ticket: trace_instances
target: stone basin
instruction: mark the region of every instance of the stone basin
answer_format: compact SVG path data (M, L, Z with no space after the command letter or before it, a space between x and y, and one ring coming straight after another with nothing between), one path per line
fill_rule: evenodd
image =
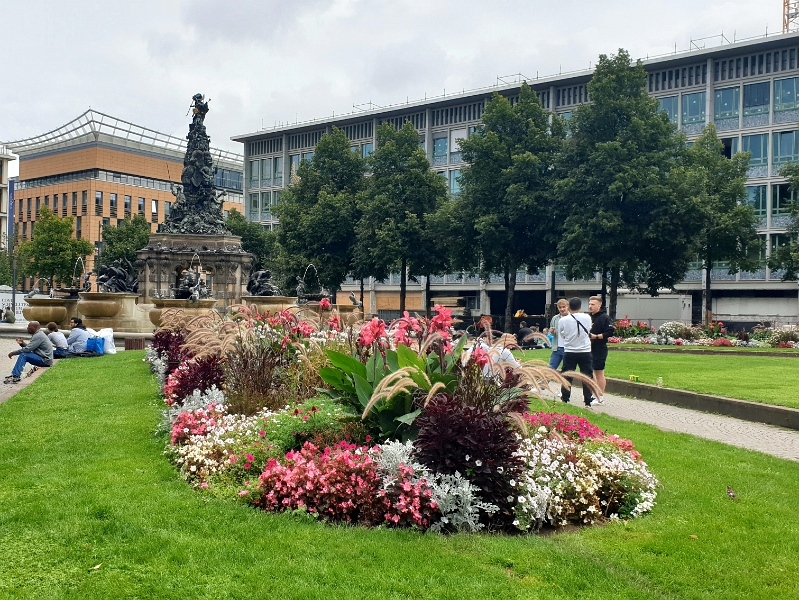
M187 316L197 316L210 313L213 309L216 303L216 298L193 301L182 299L152 299L154 306L149 312L149 318L152 324L157 327L161 327L161 313L165 310L174 308L182 310Z

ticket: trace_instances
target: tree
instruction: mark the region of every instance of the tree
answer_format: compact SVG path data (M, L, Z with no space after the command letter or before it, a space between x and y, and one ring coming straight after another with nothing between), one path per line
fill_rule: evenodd
M110 265L117 260L126 260L134 263L136 256L136 251L146 246L150 235L150 225L142 215L135 215L132 219L128 216L116 226L106 226L102 228L103 247L99 259L99 265Z
M275 258L277 241L276 233L269 231L260 223L249 221L236 209L232 209L229 213L226 221L226 225L233 235L241 237L242 250L253 254L252 271L267 269L272 267L271 259Z
M400 291L400 311L405 311L408 274L420 274L432 268L431 254L436 251L430 244L430 237L425 234L427 216L436 212L446 196L446 184L438 174L432 172L424 151L419 144L419 136L411 123L407 122L399 131L386 123L377 130L377 148L367 161L371 171L366 193L361 196L362 217L356 228L357 238L355 267L360 273L369 272L378 279L384 279L392 269L398 268L401 274ZM409 265L413 266L414 273L408 270Z
M554 256L556 244L554 232L559 212L553 196L554 169L555 159L565 134L563 120L553 116L550 124L550 116L542 107L536 93L525 83L521 89L518 102L512 106L508 99L496 93L486 107L482 117L483 123L471 137L460 142L464 158L468 165L461 173L461 193L455 198L449 211L454 226L451 235L455 265L462 269L479 270L485 278L491 273L504 273L506 297L504 328L508 333L511 329L517 271L523 267L533 272L543 267Z
M0 285L12 286L12 250L10 247L7 251L0 252Z
M47 207L42 207L39 220L35 224L35 233L30 240L23 242L19 247L19 256L21 272L25 275L48 279L52 283L54 279L71 285L77 259L93 254L95 246L88 240L72 238L73 224L72 217L59 218Z
M632 66L628 52L620 49L616 56L601 55L588 89L591 102L576 108L569 122L571 137L565 144L560 164L562 179L559 183L560 212L565 218L558 254L565 263L568 276L593 279L595 273L610 274L609 315L615 319L618 286L622 283L653 295L662 287L671 288L684 276L689 261L692 237L698 228L694 219L695 207L670 177L671 170L680 163L684 143L665 113L658 110L658 100L649 97L645 91L646 74L640 61Z
M302 162L290 187L283 192L280 203L272 210L281 221L277 239L283 251L282 259L287 268L301 274L310 262L316 267L320 283L335 294L351 270L355 241L355 228L359 212L356 198L365 186L365 163L358 152L353 152L344 132L334 127L332 133L321 136L311 160Z
M769 267L773 270L784 269L782 281L789 281L799 279L799 201L793 200L789 206L791 220L786 232L788 239L786 243L776 247L772 246L772 252L768 262ZM791 191L797 196L799 191L799 163L790 163L783 166L780 170L780 175L788 179Z
M712 317L711 275L714 263L726 260L729 264L729 273L735 273L739 270L754 271L759 265L760 240L757 231L759 220L752 206L744 203L746 196L745 184L750 157L749 153L738 153L728 159L724 155L724 149L713 124L708 124L701 135L687 151L686 167L679 178L685 188L695 199L698 210L696 219L701 228L696 237L696 250L705 271L705 288L704 292L705 320L708 324Z

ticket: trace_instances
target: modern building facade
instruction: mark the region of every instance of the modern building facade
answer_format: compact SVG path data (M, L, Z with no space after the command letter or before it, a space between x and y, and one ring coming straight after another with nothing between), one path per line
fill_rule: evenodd
M19 177L16 183L14 215L19 241L32 239L41 208L48 207L61 217L72 216L74 223L74 237L91 240L100 252L102 241L102 227L116 225L126 217L140 215L147 219L153 232L169 213L173 202L172 186L180 183L186 144L186 140L133 124L90 109L74 120L50 132L28 139L6 143L18 155L20 162ZM211 149L217 167L215 185L226 192L224 207L225 211L235 208L243 213L243 157L233 152Z
M769 253L785 242L791 191L777 172L784 163L799 161L799 33L787 33L643 60L648 76L647 89L690 141L698 136L706 124L714 122L729 154L744 150L753 153L747 183L748 200L760 216L760 234L766 242L761 268L753 273L729 274L725 264L715 265L711 272L715 315L723 320L752 324L762 320L792 323L798 320L797 282L781 282L782 273L769 270L765 264ZM417 130L433 169L447 179L451 194L459 193L458 178L463 165L458 142L480 124L481 113L495 91L515 101L522 81L494 87L262 131L231 138L243 143L246 174L244 185L247 218L271 228L278 226L270 211L288 182L283 172L290 173L302 158L311 156L320 137L334 126L344 130L355 149L366 155L374 148L377 125L387 123L399 127L409 120ZM431 299L423 298L424 284L409 283L409 307L416 310L438 298L450 301L456 296L476 313L500 313L506 304L502 274L483 282L467 273L453 273L431 279ZM518 273L517 306L532 314L542 314L556 295L586 294L600 289L599 277L590 281L567 281L562 268L555 263L539 274ZM526 81L537 93L544 107L568 119L576 106L590 101L586 86L592 75L591 70ZM700 319L704 274L699 264L694 264L678 288L684 316L686 302L695 321ZM398 309L399 273L384 282L369 281L369 309L374 313ZM349 279L344 289L356 289L358 283Z
M13 193L14 182L9 179L9 163L17 159L11 153L10 149L0 143L0 249L6 249L9 237L9 201Z

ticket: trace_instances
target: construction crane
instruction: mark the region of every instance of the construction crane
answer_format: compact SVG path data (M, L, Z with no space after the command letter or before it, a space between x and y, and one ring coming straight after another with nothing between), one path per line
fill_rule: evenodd
M795 32L799 30L799 0L783 0L783 33Z

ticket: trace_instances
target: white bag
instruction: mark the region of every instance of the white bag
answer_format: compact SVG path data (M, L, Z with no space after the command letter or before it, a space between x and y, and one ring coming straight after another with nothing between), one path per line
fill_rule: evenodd
M97 336L104 339L104 354L116 354L117 351L115 346L113 332L112 328L104 328L97 332Z

